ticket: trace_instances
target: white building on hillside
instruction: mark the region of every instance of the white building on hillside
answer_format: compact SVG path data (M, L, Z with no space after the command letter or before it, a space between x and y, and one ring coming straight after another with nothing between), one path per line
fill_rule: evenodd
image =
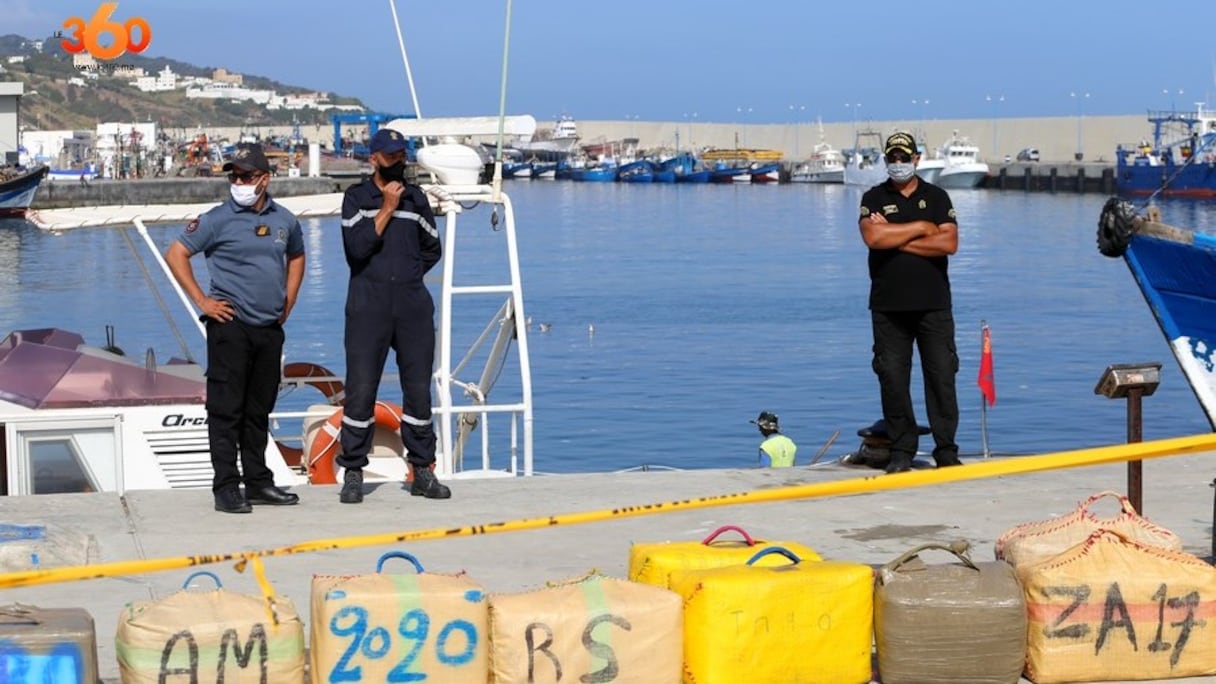
M156 92L171 91L177 89L178 85L178 75L173 72L169 66L165 66L156 77L143 76L130 83L144 92Z
M275 95L274 91L250 89L228 83L214 83L201 88L187 88L186 93L187 98L220 99L228 99L238 101L251 101L265 106Z

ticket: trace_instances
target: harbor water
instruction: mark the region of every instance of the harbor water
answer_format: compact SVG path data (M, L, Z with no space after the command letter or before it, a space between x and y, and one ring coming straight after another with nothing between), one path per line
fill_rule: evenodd
M507 185L516 213L534 387L536 470L543 472L607 471L647 465L689 468L755 466L759 435L748 421L763 409L779 414L783 430L800 445L797 464L806 464L835 432L840 434L823 458L835 458L856 447L856 430L880 418L877 382L872 370L866 254L855 223L861 190L843 186L790 185L755 187L549 183L534 181ZM1212 430L1124 263L1098 254L1094 234L1104 196L978 190L952 192L960 223L960 252L950 260L959 356L960 446L973 459L982 450L980 396L976 383L982 319L991 325L998 402L986 414L990 447L998 454L1029 454L1115 443L1126 440L1126 405L1094 394L1094 387L1109 363L1162 361L1161 387L1144 401L1144 440ZM114 325L117 345L138 359L151 347L159 362L188 355L202 361L206 346L135 231L96 227L49 235L24 222L0 223L0 330L55 327L77 331L97 347L105 343L104 326ZM287 361L311 361L343 374L343 311L347 276L338 217L304 221L308 268L298 304L287 326ZM504 234L494 229L485 206L463 214L455 252L458 278L466 284L505 281ZM1171 200L1161 204L1166 223L1216 230L1216 205ZM488 299L453 311L464 344L479 335L502 299ZM301 389L280 399L279 409L298 410L321 398ZM161 249L180 233L181 226L151 226L150 232ZM925 422L918 365L913 386L919 418ZM387 382L381 398L401 401L395 382ZM515 366L502 370L504 398ZM206 276L201 258L194 270Z

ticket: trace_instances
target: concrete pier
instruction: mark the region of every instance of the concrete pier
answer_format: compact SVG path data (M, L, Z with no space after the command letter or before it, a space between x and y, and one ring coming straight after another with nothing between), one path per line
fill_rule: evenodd
M86 185L71 181L44 182L38 189L32 206L34 210L89 206L108 206L218 202L228 197L228 181L220 177L210 178L172 178L125 180L95 180ZM269 191L272 196L285 197L340 192L349 182L325 176L313 178L305 177L290 178L278 177L271 180Z

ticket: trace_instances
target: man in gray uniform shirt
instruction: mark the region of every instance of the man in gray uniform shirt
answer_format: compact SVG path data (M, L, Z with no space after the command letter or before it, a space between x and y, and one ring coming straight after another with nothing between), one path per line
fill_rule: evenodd
M214 473L213 490L216 511L228 513L250 513L252 504L289 505L298 503L298 495L277 488L265 460L269 420L278 392L284 334L282 326L294 306L306 266L301 226L294 215L273 201L266 191L270 177L270 166L259 144L241 144L223 169L229 174L231 198L189 223L180 237L166 251L165 258L176 280L201 311L207 332L207 400L209 442ZM205 294L195 279L189 258L201 251L206 257L211 292Z

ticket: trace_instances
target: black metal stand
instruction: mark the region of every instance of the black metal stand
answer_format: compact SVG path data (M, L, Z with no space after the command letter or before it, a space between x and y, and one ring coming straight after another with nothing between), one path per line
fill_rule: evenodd
M1142 402L1143 390L1139 388L1132 388L1127 391L1127 443L1138 443L1142 441ZM1144 515L1142 495L1142 460L1127 461L1128 498L1135 509L1140 515Z

